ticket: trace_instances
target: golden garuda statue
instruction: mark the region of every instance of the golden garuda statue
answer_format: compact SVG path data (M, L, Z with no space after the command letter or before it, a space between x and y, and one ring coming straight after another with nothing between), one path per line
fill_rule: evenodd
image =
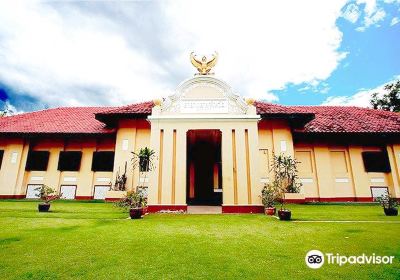
M218 57L218 53L216 52L213 54L211 59L209 60L208 61L206 56L203 56L201 60L197 59L193 51L190 55L192 65L200 72L196 74L199 75L207 75L211 74L210 71L216 64L217 62Z

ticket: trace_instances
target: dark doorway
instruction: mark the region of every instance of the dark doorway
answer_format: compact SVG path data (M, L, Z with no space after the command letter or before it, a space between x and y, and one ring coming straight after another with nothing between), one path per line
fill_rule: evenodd
M187 134L187 205L222 205L222 186L221 151L221 131L217 130L190 130Z

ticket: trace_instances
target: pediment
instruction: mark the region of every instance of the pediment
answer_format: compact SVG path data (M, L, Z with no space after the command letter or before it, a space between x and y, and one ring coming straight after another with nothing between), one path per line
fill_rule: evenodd
M193 78L185 81L178 86L174 94L163 101L161 108L161 114L246 114L247 110L247 105L242 98L235 94L230 86L224 82L212 76L196 76Z

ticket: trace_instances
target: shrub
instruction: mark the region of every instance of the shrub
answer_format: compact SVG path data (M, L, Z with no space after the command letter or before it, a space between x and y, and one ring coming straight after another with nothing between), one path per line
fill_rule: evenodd
M275 182L267 184L265 184L261 192L261 196L260 196L262 200L262 204L267 208L269 207L273 207L276 202L278 198L277 188Z
M390 209L396 208L398 207L398 203L396 198L391 196L388 192L387 193L383 195L378 198L377 197L377 201L381 204L383 208Z
M57 195L56 192L56 190L46 185L42 185L42 186L35 189L37 191L39 191L39 194L36 196L45 203L48 204L52 201L59 199L62 195L61 193Z
M133 208L137 208L144 207L147 205L147 201L146 200L141 193L131 190L132 191L128 191L126 195L121 199L114 204L118 207L130 209Z

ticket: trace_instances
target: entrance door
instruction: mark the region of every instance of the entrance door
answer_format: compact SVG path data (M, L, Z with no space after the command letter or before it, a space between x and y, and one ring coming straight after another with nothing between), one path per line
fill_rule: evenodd
M221 153L221 131L217 130L189 130L187 136L187 204L192 205L222 205L222 186Z
M61 194L61 199L71 199L69 200L75 199L76 191L76 186L74 185L62 185L60 191L62 195Z

